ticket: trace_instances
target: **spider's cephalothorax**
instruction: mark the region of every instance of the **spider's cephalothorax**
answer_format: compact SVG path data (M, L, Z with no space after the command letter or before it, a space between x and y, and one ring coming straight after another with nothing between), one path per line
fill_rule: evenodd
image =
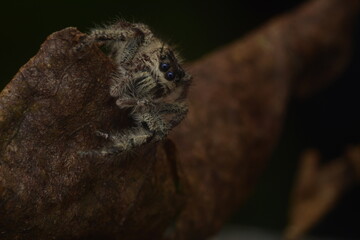
M106 155L126 152L145 143L158 141L166 137L170 130L180 123L186 115L188 109L185 100L188 87L190 85L191 77L183 69L180 65L179 56L166 44L156 38L146 25L140 24L134 24L124 21L120 21L112 25L102 28L98 28L93 30L84 41L89 44L96 42L104 44L109 49L109 55L114 61L117 67L116 73L114 73L110 89L110 95L116 99L116 103L119 108L131 108L131 115L135 122L135 126L118 133L113 134L109 134L98 132L98 135L105 137L112 142L110 146L97 150L86 152L84 154L98 155L105 156Z

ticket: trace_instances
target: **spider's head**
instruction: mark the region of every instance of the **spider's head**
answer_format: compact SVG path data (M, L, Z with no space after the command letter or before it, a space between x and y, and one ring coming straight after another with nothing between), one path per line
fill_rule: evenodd
M159 49L158 54L158 59L157 74L159 77L158 79L159 83L165 91L164 90L164 95L171 94L169 93L173 92L178 89L182 89L189 85L191 78L191 76L184 71L180 64L181 62L180 58L169 48L163 46Z
M174 54L171 50L169 50L165 53L161 53L159 57L159 70L164 73L164 78L168 81L177 82L181 80L185 75L185 73L178 62L178 61Z

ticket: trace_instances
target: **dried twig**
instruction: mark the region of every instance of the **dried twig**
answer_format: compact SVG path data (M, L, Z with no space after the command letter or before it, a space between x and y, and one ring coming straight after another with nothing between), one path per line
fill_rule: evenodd
M312 150L307 151L301 159L299 171L292 198L290 209L289 224L285 231L285 239L299 239L325 215L336 203L338 199L348 186L357 182L360 178L360 146L350 148L344 156L329 163L323 166L319 164L320 157L316 151Z

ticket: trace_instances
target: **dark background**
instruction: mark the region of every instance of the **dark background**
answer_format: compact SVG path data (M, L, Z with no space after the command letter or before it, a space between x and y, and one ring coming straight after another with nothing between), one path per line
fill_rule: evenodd
M10 80L21 66L27 62L38 50L40 45L49 34L69 26L75 26L82 31L87 31L97 24L105 23L120 17L130 21L143 22L151 26L154 31L164 39L176 45L184 57L189 61L197 59L209 52L240 37L259 26L273 16L283 13L301 4L304 0L278 0L268 1L264 0L240 1L236 5L231 1L156 1L112 1L108 0L96 1L35 1L27 0L1 3L0 12L0 87L3 88ZM326 161L340 156L349 144L360 143L359 85L360 73L360 28L357 27L356 44L352 61L343 74L331 85L316 95L304 101L294 99L290 102L282 137L258 186L249 200L233 218L232 222L281 232L286 223L288 199L300 153L307 148L315 148L320 150ZM360 233L358 220L360 212L360 194L359 187L353 187L342 196L336 207L312 230L311 235L337 237L341 239L360 239Z

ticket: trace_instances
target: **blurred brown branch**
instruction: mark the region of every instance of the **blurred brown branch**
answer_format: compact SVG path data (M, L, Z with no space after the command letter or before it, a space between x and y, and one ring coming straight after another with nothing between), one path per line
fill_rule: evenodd
M338 199L348 186L358 182L360 178L360 146L349 148L345 155L325 165L320 166L320 155L314 150L310 150L305 153L301 159L300 166L292 198L290 209L289 224L285 231L285 239L299 239L325 215L336 203Z
M354 19L359 7L359 0L314 0L293 12L275 19L245 38L221 49L192 64L189 68L194 77L195 84L189 95L190 112L186 121L171 134L171 139L156 145L147 145L131 156L108 159L98 158L84 158L77 155L78 150L93 149L103 145L104 141L93 135L95 130L121 129L128 126L127 112L118 110L108 93L109 74L114 67L110 60L95 46L76 54L72 51L82 34L72 27L51 35L42 46L38 54L26 64L0 94L0 239L162 239L164 231L167 238L178 239L203 239L219 230L223 223L248 195L265 165L279 134L287 100L293 94L304 96L327 84L339 74L348 60Z

